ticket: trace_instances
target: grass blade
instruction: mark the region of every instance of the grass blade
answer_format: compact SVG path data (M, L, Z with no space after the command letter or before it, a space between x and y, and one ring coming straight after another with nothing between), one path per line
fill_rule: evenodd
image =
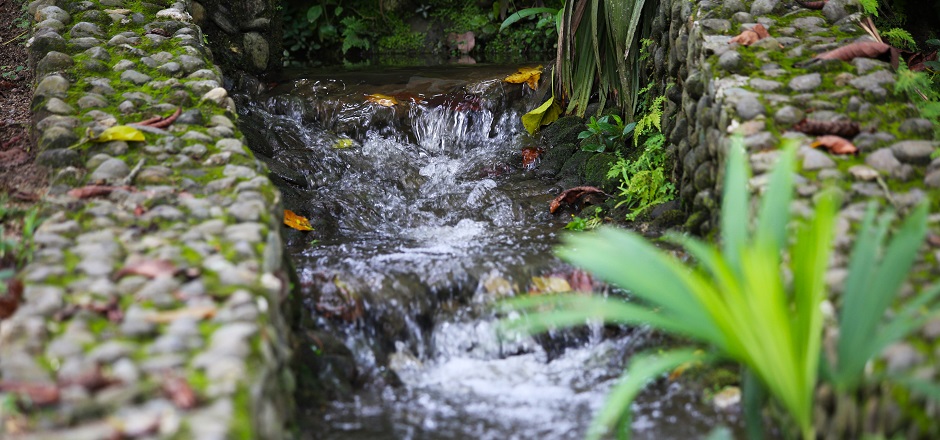
M743 139L739 136L734 136L728 149L727 167L724 184L723 197L720 220L722 245L722 254L728 261L730 267L737 273L741 272L740 256L748 235L748 226L747 222L749 210L748 181L749 170L746 160L743 144Z

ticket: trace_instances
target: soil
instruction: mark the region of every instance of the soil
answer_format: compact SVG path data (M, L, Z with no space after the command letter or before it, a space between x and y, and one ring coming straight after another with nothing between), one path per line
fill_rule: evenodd
M25 0L0 0L0 203L17 205L21 208L38 202L42 197L47 187L48 173L46 169L35 164L37 149L29 133L31 122L30 104L32 99L33 76L25 43L27 39L30 22L24 8Z

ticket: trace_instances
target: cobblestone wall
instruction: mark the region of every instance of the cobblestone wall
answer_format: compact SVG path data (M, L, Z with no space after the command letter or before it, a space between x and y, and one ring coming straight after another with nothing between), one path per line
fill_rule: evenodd
M127 0L39 0L28 5L36 21L29 44L36 72L34 119L40 162L52 170L51 186L44 200L48 217L36 233L36 257L22 272L25 301L13 316L0 324L0 437L92 439L115 438L284 438L292 411L287 314L290 310L287 275L282 252L280 194L267 178L265 167L252 156L234 122L234 104L223 87L221 74L206 49L202 29L195 25L189 3ZM121 124L140 130L144 140L107 140L100 137Z

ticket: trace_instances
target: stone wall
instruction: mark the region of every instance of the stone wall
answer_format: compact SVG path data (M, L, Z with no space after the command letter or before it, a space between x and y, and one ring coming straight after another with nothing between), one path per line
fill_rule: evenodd
M211 0L198 0L191 3L190 9L194 23L200 27L208 37L208 43L217 64L226 72L240 70L255 74L275 70L281 67L282 58L280 1L276 0L233 0L229 1Z
M51 185L42 201L46 218L35 235L36 255L19 275L25 283L23 304L0 328L0 437L92 439L113 438L284 438L293 415L289 330L289 268L283 265L280 195L245 144L235 124L234 104L222 86L223 78L205 46L202 29L194 24L188 2L111 0L37 0L28 6L36 21L29 43L37 81L33 103L39 162L51 169ZM134 139L106 138L120 125L139 131ZM245 41L262 23L248 20L236 24ZM269 6L240 17L258 19L274 11ZM270 53L267 62L251 65L259 69L276 63Z

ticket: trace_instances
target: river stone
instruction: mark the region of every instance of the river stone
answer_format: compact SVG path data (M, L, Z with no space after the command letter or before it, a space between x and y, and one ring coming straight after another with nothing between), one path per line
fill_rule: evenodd
M124 178L130 173L130 169L123 160L115 158L109 158L99 165L91 175L90 179L92 182L101 180L111 182Z
M778 144L778 141L775 135L769 132L761 132L744 138L744 147L750 152L756 152L768 150L775 148Z
M73 130L59 126L54 126L44 131L39 141L40 148L45 150L64 149L69 147L76 143L79 139ZM52 166L57 168L71 164L71 159L66 162L60 164L48 163L47 166ZM65 158L60 153L54 153L53 156L47 156L46 159L54 159Z
M729 72L733 73L739 71L743 63L741 55L737 51L733 50L728 50L719 57L718 63L719 67Z
M103 36L101 29L98 25L88 22L83 21L77 23L70 29L69 34L72 38L95 37L99 37Z
M933 129L933 123L929 120L921 118L910 118L903 121L897 130L903 134L913 135L914 136L927 138L932 137Z
M736 113L744 120L750 120L765 113L765 108L756 95L749 93L740 97L735 104Z
M869 181L877 179L878 175L878 172L872 168L868 166L862 165L856 165L848 168L848 173L855 179L861 181Z
M69 87L69 81L60 75L50 75L43 78L35 88L34 95L40 96L65 98Z
M202 80L200 81L191 81L186 84L194 93L202 95L210 91L220 87L219 82L212 80Z
M224 88L218 87L205 93L200 99L200 101L207 101L212 102L220 106L227 104L228 98L227 92ZM213 128L219 128L218 126Z
M217 83L220 81L218 74L214 71L210 69L200 69L188 75L187 78L192 79L198 79L211 80Z
M802 75L795 77L788 83L788 87L792 90L800 93L811 92L820 86L822 82L821 75L818 73L812 73L810 74Z
M169 62L160 66L156 69L165 75L172 76L179 76L182 72L182 68L180 64L175 62Z
M135 67L135 62L125 59L119 61L113 66L113 70L119 72L126 71Z
M130 356L134 352L135 346L129 342L112 340L104 342L90 351L88 354L89 359L105 365L110 364L122 358Z
M895 75L891 72L887 70L881 70L861 76L851 81L850 84L861 91L874 93L875 90L880 89L882 84L893 84L895 81Z
M755 0L751 7L750 13L755 16L759 16L766 15L773 11L778 4L779 0Z
M748 85L758 91L764 92L768 92L773 91L780 87L781 83L777 81L769 80L758 78L754 78L749 81Z
M933 189L940 188L940 169L936 169L927 173L924 180L925 186Z
M169 183L172 175L172 170L163 166L149 166L142 169L135 178L134 182L138 184L158 184Z
M858 75L865 75L871 72L879 70L885 70L890 68L890 64L886 62L879 60L863 57L859 57L852 60L852 63L855 67Z
M183 68L184 71L188 73L201 69L206 65L203 59L188 55L180 55L178 59Z
M903 164L895 157L890 148L881 148L868 155L865 160L866 164L879 171L887 173L896 179L907 180L913 170L910 165Z
M63 70L66 70L74 65L74 61L72 57L62 52L53 51L46 54L37 64L37 71L41 74Z
M801 148L799 154L802 158L802 169L808 171L813 171L830 168L834 168L836 165L835 161L826 154L814 148Z
M929 164L931 160L930 156L937 149L936 144L930 141L909 140L896 143L891 146L891 151L895 157L901 162L916 165L925 165Z
M51 113L57 115L70 115L75 113L76 111L74 108L62 100L54 97L49 100L44 108Z
M835 23L849 15L849 9L854 10L859 7L856 5L858 4L857 0L828 0L825 4L822 10L823 14L830 23Z
M45 28L50 29L56 32L62 32L65 28L65 24L58 20L52 19L47 19L40 22L35 25L34 29L39 30Z
M152 77L134 70L127 70L122 73L120 77L122 81L127 81L132 83L136 85L142 85L150 81L151 81Z
M82 163L80 155L76 151L66 148L78 140L77 135L73 141L68 143L66 147L50 149L46 149L38 154L36 160L38 164L51 168L63 168L69 166L80 167ZM40 142L41 148L47 148L42 146L42 142Z
M50 19L59 21L60 22L66 24L70 23L71 17L69 13L57 6L48 6L38 9L35 17L37 21L42 21Z
M108 103L103 96L96 94L90 93L85 95L78 99L77 104L81 109L98 108L107 107Z
M243 35L243 43L247 56L252 66L257 70L262 70L267 67L269 59L269 45L266 39L260 34L256 32L249 32Z
M67 47L67 42L62 36L54 32L45 32L47 33L37 34L29 40L30 51L35 54L47 53L54 51L64 51Z

